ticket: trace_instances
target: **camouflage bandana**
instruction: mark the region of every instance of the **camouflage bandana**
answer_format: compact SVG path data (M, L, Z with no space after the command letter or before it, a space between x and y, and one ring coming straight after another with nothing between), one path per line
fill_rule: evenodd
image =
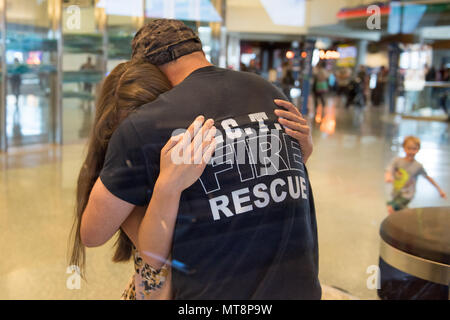
M155 65L161 65L177 59L182 56L198 51L202 51L202 45L200 40L193 30L188 27L181 21L172 19L154 19L139 30L134 37L132 44L132 59L144 60Z

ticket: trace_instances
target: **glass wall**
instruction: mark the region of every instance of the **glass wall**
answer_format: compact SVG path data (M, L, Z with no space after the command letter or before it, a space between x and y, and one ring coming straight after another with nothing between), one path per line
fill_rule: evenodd
M405 46L403 51L400 56L400 81L399 85L400 89L404 88L403 94L400 93L397 98L397 111L407 117L424 117L429 119L444 120L448 120L448 114L447 99L450 91L450 85L442 73L445 73L446 63L445 54L450 57L450 53L443 50L433 50L431 45L410 44ZM443 58L436 55L438 51L443 51ZM443 66L443 71L439 70L439 66ZM433 56L438 59L433 60Z
M7 145L14 146L50 142L51 138L53 122L52 116L56 106L55 96L57 84L56 80L57 60L57 42L52 28L54 11L53 1L49 0L31 2L26 0L7 1L6 20L6 70L7 74L6 95L6 127Z
M63 79L63 143L75 142L88 136L95 112L95 97L99 89L99 85L103 78L105 71L105 52L103 35L104 21L104 8L98 8L96 2L88 2L82 6L77 5L78 1L65 1L63 7L62 23L63 41L63 57L62 61Z
M107 71L109 72L117 65L122 62L129 60L132 52L131 47L131 43L134 36L138 29L142 26L144 21L144 2L141 0L129 0L126 7L123 6L123 1L113 0L108 0L105 10L107 17L107 23L106 32L108 40L107 57Z

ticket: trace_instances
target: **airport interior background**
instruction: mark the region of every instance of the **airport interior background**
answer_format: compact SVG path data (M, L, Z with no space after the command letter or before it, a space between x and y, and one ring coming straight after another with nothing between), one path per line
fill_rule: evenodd
M86 149L86 143L95 113L96 99L103 80L114 67L131 57L131 40L138 29L152 18L175 18L183 21L198 33L208 60L219 67L255 73L279 87L298 107L312 128L314 151L307 165L314 193L317 216L319 247L319 278L324 288L323 299L375 299L397 297L394 292L405 292L404 299L419 297L438 299L448 297L450 242L449 236L450 200L441 196L434 186L422 177L418 178L416 193L409 205L414 216L420 216L421 229L427 220L431 229L421 234L437 255L420 256L420 252L402 250L388 236L389 218L401 213L388 214L386 203L390 198L392 185L385 182L385 169L394 157L404 156L403 139L410 135L420 137L421 147L416 158L445 193L450 196L450 144L449 140L450 70L450 1L292 0L163 0L117 0L0 0L0 269L0 299L119 299L133 271L133 263L115 263L111 261L114 239L103 246L87 250L87 281L73 282L76 270L67 263L68 239L74 216L76 182ZM381 274L401 272L401 276L387 285ZM419 255L422 271L414 271L407 265L416 263L413 255ZM415 289L401 282L422 281L419 289ZM442 272L447 280L428 275ZM427 211L437 214L431 218L424 217ZM318 92L316 82L326 84ZM428 239L427 232L441 237Z

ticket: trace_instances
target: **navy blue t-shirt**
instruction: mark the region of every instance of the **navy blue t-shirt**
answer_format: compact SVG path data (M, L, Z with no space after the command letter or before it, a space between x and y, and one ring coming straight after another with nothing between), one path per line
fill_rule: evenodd
M321 299L321 289L318 277L318 249L316 220L313 196L306 168L303 163L300 146L297 141L285 134L283 128L276 120L274 99L287 99L277 88L257 75L209 66L194 71L181 83L152 102L143 106L125 120L114 133L109 144L104 167L99 177L111 193L130 203L141 206L148 205L159 171L160 151L171 136L188 127L199 114L215 120L217 146L213 156L199 180L182 193L173 239L172 257L174 261L172 282L174 299Z

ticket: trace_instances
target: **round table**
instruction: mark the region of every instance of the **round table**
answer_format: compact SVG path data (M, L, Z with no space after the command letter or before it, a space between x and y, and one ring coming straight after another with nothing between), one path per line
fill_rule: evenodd
M389 215L382 223L380 229L381 244L380 249L380 287L377 292L381 299L449 299L450 271L450 207L429 207L425 208L404 209Z

